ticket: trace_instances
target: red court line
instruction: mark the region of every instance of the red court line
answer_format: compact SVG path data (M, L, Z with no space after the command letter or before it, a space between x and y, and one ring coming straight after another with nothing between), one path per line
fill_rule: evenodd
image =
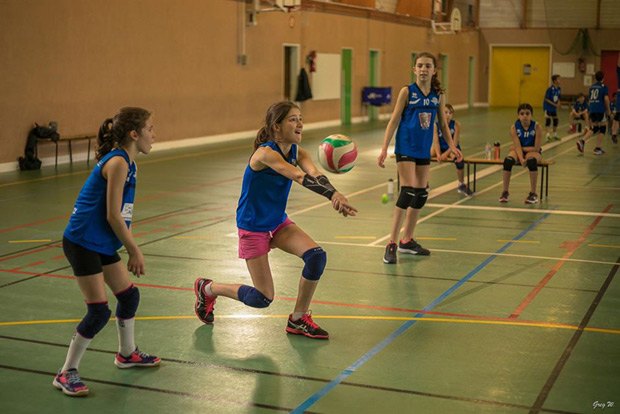
M66 219L70 216L67 214L50 218L36 221L30 223L26 223L16 226L8 228L0 229L0 233L5 233L23 228L29 227L54 221L61 219Z
M2 258L0 258L0 262L8 260L19 257L25 256L30 254L39 252L47 250L54 247L57 247L57 245L48 245L43 247L36 249L23 252L9 256L6 256Z
M508 318L511 319L517 319L525 309L535 298L545 286L560 269L566 263L566 259L570 258L579 247L584 243L586 239L603 218L603 216L598 216L586 229L579 238L578 240L572 241L565 241L561 247L566 248L567 252L563 256L543 278L516 308ZM610 203L601 213L607 213L614 206Z

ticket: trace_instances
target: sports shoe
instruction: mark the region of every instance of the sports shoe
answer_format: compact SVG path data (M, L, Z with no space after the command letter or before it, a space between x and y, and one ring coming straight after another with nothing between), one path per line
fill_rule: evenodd
M286 330L287 333L299 335L303 335L310 338L317 339L329 339L329 334L324 330L317 325L313 320L311 315L311 311L307 311L309 312L305 314L298 320L294 322L291 318L292 315L289 315Z
M397 247L396 243L392 242L386 246L385 254L384 255L383 262L387 264L396 264L397 262L397 254L396 256Z
M424 248L413 239L405 243L399 240L398 250L399 252L408 254L424 256L430 256L430 251Z
M611 138L612 138L612 142L615 144L619 143L618 142L617 135L612 135Z
M159 357L150 355L137 349L133 352L130 356L126 357L117 352L114 363L117 367L122 369L134 367L151 367L159 365L161 361Z
M525 200L525 204L537 204L539 200L537 194L532 192L530 192Z
M461 183L457 188L457 190L458 192L467 196L471 196L474 194L465 183Z
M205 324L212 324L214 321L214 306L217 298L206 295L203 290L208 284L212 283L212 279L196 278L194 285L194 292L196 296L195 307L195 312L198 318Z
M508 202L509 196L509 192L507 191L503 191L501 194L500 199L499 197L499 202L504 203Z
M595 148L593 152L595 156L596 155L601 155L605 154L605 152L602 148L598 147L596 148Z
M584 153L585 143L584 139L578 139L576 142L577 148L579 152Z
M551 136L548 132L546 135L546 140L547 142L551 142Z
M553 135L553 140L556 141L560 140L560 137L556 134Z
M89 391L88 387L82 382L77 369L73 368L63 372L59 372L55 377L52 383L54 387L62 391L64 394L75 397L82 397L88 395Z
M573 125L570 125L568 132L571 133L575 133L576 131L576 124L571 124Z

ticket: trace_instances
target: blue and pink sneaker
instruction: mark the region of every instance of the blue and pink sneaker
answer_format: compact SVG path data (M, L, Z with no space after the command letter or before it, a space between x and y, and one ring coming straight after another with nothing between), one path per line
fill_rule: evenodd
M114 363L118 368L145 367L151 367L160 365L161 360L159 357L150 355L137 349L130 355L131 356L126 357L117 352Z
M88 387L82 382L77 369L74 368L58 373L55 377L52 384L56 388L60 390L66 395L74 397L80 397L87 396L89 392Z
M203 278L196 278L194 285L194 292L196 296L195 307L195 312L198 318L205 324L212 324L214 320L214 306L216 301L216 297L212 297L204 293L204 288L212 282L212 280Z

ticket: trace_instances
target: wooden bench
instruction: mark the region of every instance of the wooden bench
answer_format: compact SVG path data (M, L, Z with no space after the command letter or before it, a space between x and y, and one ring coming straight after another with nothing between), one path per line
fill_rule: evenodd
M463 160L466 165L467 186L470 186L470 165L473 165L473 186L472 191L476 192L476 181L477 165L503 165L503 159L466 158L465 158ZM552 160L544 160L544 159L537 163L540 171L540 200L548 196L549 176L548 167L556 162ZM433 161L437 161L434 158Z
M73 160L72 155L72 142L77 141L88 141L87 159L87 163L89 166L91 147L91 140L98 138L96 135L89 134L82 134L84 135L66 136L61 136L59 140L55 141L41 140L37 140L37 148L39 143L44 142L42 143L50 142L55 144L55 168L57 168L58 158L58 147L59 143L63 142L67 142L69 151L70 163L72 164ZM38 147L35 151L35 156L38 156Z
M503 159L470 158L462 158L466 166L466 171L467 185L475 194L476 188L476 183L477 165L503 165ZM538 164L540 171L540 197L541 201L544 197L548 197L549 176L548 167L556 162L552 160L546 160L542 159ZM470 185L470 165L473 165L473 180L472 178L473 189ZM400 177L397 177L397 188L400 189ZM434 156L430 161L437 162L437 160ZM452 163L452 161L441 161L447 163ZM394 153L389 158L395 158Z

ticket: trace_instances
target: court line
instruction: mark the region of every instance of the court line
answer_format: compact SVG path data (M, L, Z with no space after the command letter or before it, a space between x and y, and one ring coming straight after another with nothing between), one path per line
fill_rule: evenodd
M557 215L588 216L592 216L597 217L601 215L606 218L620 218L620 214L616 213L609 213L593 212L547 209L538 209L518 208L504 207L496 206L498 207L484 206L472 206L470 205L466 206L450 204L428 203L425 206L440 208L473 210L486 211L507 211L521 213L531 213L535 214L546 213Z
M33 240L9 240L8 243L10 244L29 243L35 243L50 242L53 240L49 239L35 239Z
M406 322L395 331L361 357L346 368L334 379L320 390L312 395L296 407L292 412L300 414L320 400L334 388L354 373L359 368L384 349L416 323L417 319ZM425 311L431 310L449 296L461 286L494 260L497 256L492 255L471 271L447 290L439 296L423 309ZM519 240L536 227L550 215L544 214L520 233L514 239ZM497 251L502 252L510 247L513 243L507 243ZM423 315L417 314L416 318Z
M596 309L600 303L603 297L610 285L620 265L620 256L616 262L615 266L611 269L593 301L581 321L577 329L573 335L553 369L530 410L530 414L536 414L540 412L551 390L582 335Z
M586 240L586 239L598 225L604 217L600 215L585 229L576 241L565 241L562 246L566 248L567 250L563 256L528 294L520 303L513 312L509 316L509 318L518 318L521 314L533 301L546 285L563 266L566 262ZM601 212L603 214L610 210L614 206L610 204Z
M402 321L406 322L417 321L433 323L448 324L489 325L548 329L558 329L575 331L581 329L578 325L549 322L505 320L493 319L463 319L420 316L388 316L366 315L325 315L313 314L314 319L352 320L361 321ZM0 327L65 324L70 323L79 323L81 319L69 319L32 320L24 321L8 321L0 322ZM291 315L285 314L234 314L224 315L218 314L217 319L245 320L262 319L286 319ZM162 315L158 316L136 316L135 319L141 321L195 320L195 315ZM620 335L620 329L591 327L584 327L582 331L615 335ZM111 317L109 321L115 321L116 317Z

